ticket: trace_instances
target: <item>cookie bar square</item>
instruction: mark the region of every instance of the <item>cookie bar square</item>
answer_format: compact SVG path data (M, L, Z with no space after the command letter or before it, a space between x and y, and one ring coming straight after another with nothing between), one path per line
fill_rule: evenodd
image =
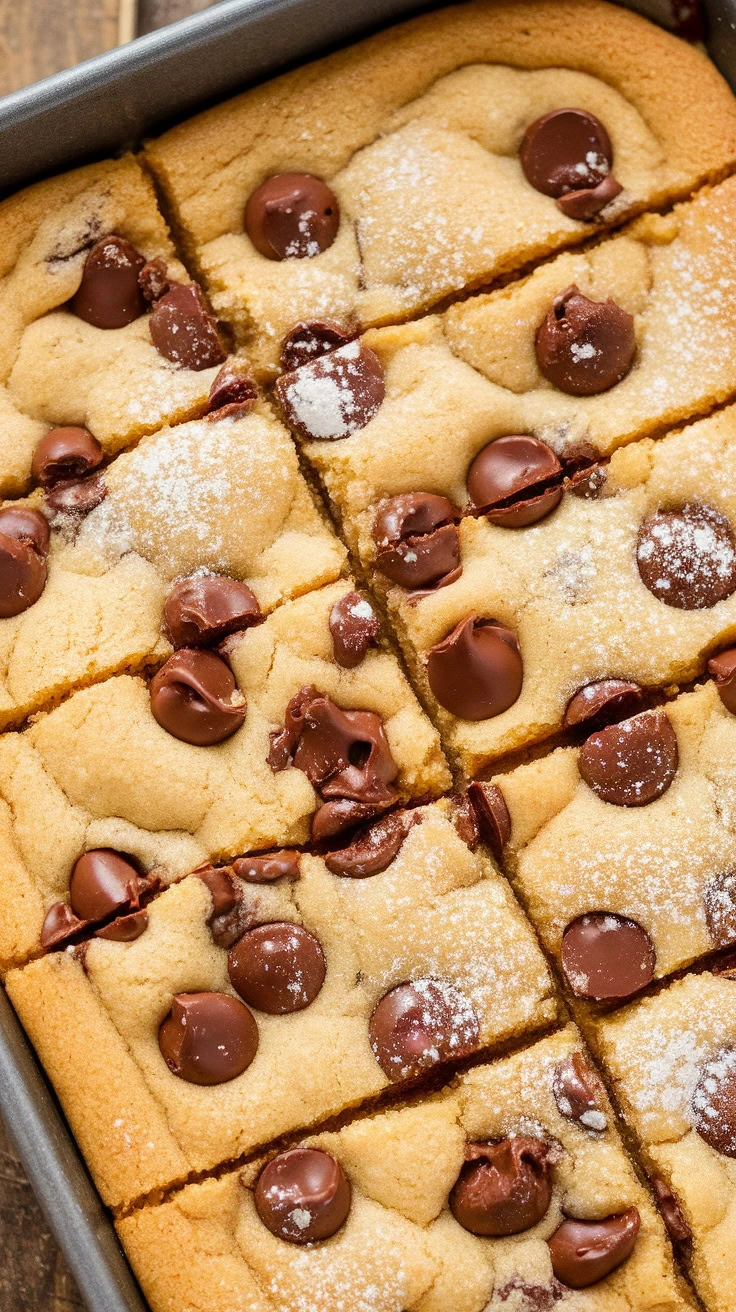
M309 1125L434 1066L550 1024L558 1014L552 981L531 929L501 876L480 853L472 854L453 826L450 803L442 802L380 820L361 845L374 872L355 877L355 843L324 857L284 851L191 876L149 903L147 927L133 943L92 940L83 950L83 964L67 952L50 955L7 977L9 993L54 1082L106 1200L115 1205L241 1154L290 1130ZM87 1078L80 1090L80 1057L83 1052Z
M685 977L660 993L596 1023L596 1038L623 1113L635 1133L673 1235L679 1242L700 1298L709 1312L732 1312L736 1304L736 1183L734 1103L734 1072L736 1068L736 984L730 976L706 973Z
M4 438L0 466L0 495L17 495L29 487L34 447L50 426L84 425L109 454L167 423L186 419L204 411L209 389L225 356L214 322L198 290L184 287L191 279L177 257L166 225L158 209L152 183L136 161L128 155L119 161L104 161L38 184L0 204L0 409Z
M134 671L160 663L175 647L212 643L256 620L283 601L336 579L344 567L345 551L321 514L300 471L294 446L285 430L262 405L243 417L206 418L159 431L113 461L98 478L74 485L72 509L55 509L38 494L0 509L0 527L17 522L19 509L31 512L31 520L46 534L44 511L50 522L50 538L39 574L39 553L29 546L14 572L18 544L9 542L10 557L0 552L6 573L8 617L0 619L0 724L13 724L79 686L122 671ZM92 508L86 515L76 503L91 491ZM43 589L35 603L29 584Z
M360 602L349 582L339 582L282 605L261 624L227 639L224 656L185 649L171 656L149 685L143 677L122 675L80 691L20 733L0 735L0 842L2 850L0 961L18 960L37 948L46 915L54 903L66 896L73 867L85 850L107 848L128 854L146 874L166 883L203 863L281 844L327 836L378 813L398 801L438 796L452 783L435 728L423 714L393 654L386 646L370 647L352 669L337 663L330 621L335 606Z
M182 1190L160 1206L146 1206L118 1222L118 1230L154 1312L185 1305L212 1312L222 1307L259 1312L329 1312L345 1306L380 1312L477 1312L496 1307L515 1312L554 1307L589 1312L680 1312L691 1305L674 1267L661 1221L623 1152L606 1096L572 1026L517 1055L462 1075L443 1093L354 1121L337 1132L313 1135L291 1150ZM602 1236L596 1269L583 1270L571 1256L573 1239L586 1233ZM582 1102L565 1100L565 1086L582 1076L597 1128L581 1125ZM319 1208L309 1190L313 1172L329 1183ZM274 1184L286 1195L282 1206Z
M712 681L659 708L592 732L581 748L562 748L494 779L489 796L501 815L501 829L510 875L548 951L557 959L573 994L595 1002L619 1003L651 982L736 942L736 811L736 717L724 706Z
M656 689L692 680L703 672L709 653L733 640L736 617L736 408L731 408L660 440L646 439L621 450L596 475L595 500L569 492L537 523L519 528L479 516L383 547L390 571L411 569L411 553L423 564L452 537L459 572L424 590L391 587L387 604L416 683L444 731L447 746L471 778L497 757L552 735L582 712L571 700L586 686L615 678Z
M351 547L369 564L375 559L374 525L377 508L388 498L417 492L448 498L444 519L520 501L527 486L561 487L566 477L626 443L660 433L729 399L736 391L736 371L730 346L736 331L736 179L729 180L665 215L642 216L629 230L584 252L561 255L503 290L466 301L416 323L370 331L364 337L283 375L276 384L284 415L325 484ZM497 485L485 463L496 439L521 435L536 438L535 457L528 456L515 480L508 471Z
M416 19L262 86L189 121L148 146L147 159L166 195L187 251L204 276L218 313L231 322L259 366L267 372L276 368L282 339L300 321L333 320L348 328L404 319L465 288L479 286L643 209L686 195L706 179L721 177L736 157L736 114L732 96L712 66L699 53L629 13L589 0L542 3L468 3Z

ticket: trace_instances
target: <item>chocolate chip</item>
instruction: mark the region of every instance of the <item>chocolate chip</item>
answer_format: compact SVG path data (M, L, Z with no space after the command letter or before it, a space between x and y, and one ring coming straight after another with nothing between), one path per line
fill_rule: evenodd
M607 131L598 118L581 109L561 108L544 114L529 125L524 135L519 152L521 166L528 181L537 190L550 197L558 198L572 191L594 189L609 176L613 160L613 151Z
M732 647L711 658L708 662L707 671L715 680L718 693L725 708L732 714L736 714L736 647Z
M95 438L83 427L70 426L53 428L37 443L32 462L32 475L45 489L58 482L82 478L99 466L102 460L102 448Z
M481 837L481 830L479 818L467 792L465 793L454 793L449 796L450 809L450 819L460 839L471 851L475 851Z
M19 507L8 506L0 510L0 618L10 618L22 613L37 601L44 589L47 577L47 556L50 537L48 523L39 511Z
M357 834L349 845L339 850L328 853L324 856L325 865L331 873L344 877L363 879L385 871L398 854L409 831L419 818L416 814L401 812L384 817Z
M622 192L623 188L611 174L594 187L568 192L557 199L558 208L569 218L581 221L593 219L613 200Z
M425 493L411 493L397 496L381 503L374 522L373 535L377 550L376 567L394 583L407 588L424 587L457 570L460 563L460 550L457 523L458 511L446 497Z
M514 1298L514 1312L551 1312L557 1302L564 1297L564 1289L554 1277L550 1283L543 1285L531 1284L517 1275L499 1287L494 1288L494 1302L505 1303Z
M257 884L270 883L282 878L294 881L300 878L299 861L299 852L284 850L261 856L238 858L233 863L233 870L237 877L248 883Z
M276 922L257 926L250 930L231 948L228 959L228 969L231 982L238 994L252 1007L269 1014L280 1015L300 1011L309 1006L319 994L325 979L326 963L319 940L301 926L286 922Z
M233 910L238 900L235 886L229 870L225 868L208 867L196 872L209 891L212 901L212 919L226 914Z
M331 1154L318 1149L295 1148L279 1154L264 1167L257 1180L254 1197L256 1210L262 1222L276 1237L292 1243L305 1244L327 1239L336 1233L347 1220L351 1203L351 1187L339 1164Z
M653 1175L650 1182L657 1201L657 1205L671 1239L674 1243L682 1244L692 1241L692 1232L685 1219L675 1195L662 1177Z
M89 475L85 478L59 482L47 491L45 499L48 507L53 510L78 515L87 513L103 502L107 494L107 489L103 473Z
M438 1063L461 1058L477 1049L479 1041L479 1027L475 1010L467 998L451 983L440 979L426 978L400 984L391 989L377 1004L370 1019L369 1036L374 1056L386 1076L393 1081L411 1079Z
M736 1047L723 1047L701 1065L698 1081L693 1094L691 1107L694 1128L704 1141L717 1152L730 1158L736 1158Z
M736 592L736 543L730 521L717 510L707 505L689 504L679 509L657 512L642 523L637 542L637 564L642 582L652 594L667 605L684 610L694 610L712 607Z
M311 783L324 799L339 798L376 806L387 806L396 799L396 790L390 786L398 774L398 768L392 756L380 716L366 711L343 711L327 696L320 695L314 688L308 686L295 695L287 706L284 729L272 734L268 762L275 771L285 768L291 760L295 767L304 771Z
M305 439L333 440L345 438L365 427L378 411L385 397L385 381L383 367L375 353L359 341L353 341L298 369L281 375L276 384L277 396L287 424Z
M511 836L511 818L503 794L497 785L480 781L475 781L468 786L468 795L478 817L481 833L497 861L502 860L503 850Z
M141 269L138 275L138 284L144 298L150 305L165 294L172 285L168 277L167 265L163 258L156 257L152 260L147 262Z
M210 311L198 284L177 284L157 301L150 315L149 324L151 339L158 352L167 359L185 368L201 371L222 363L226 357L217 330L217 321Z
M311 258L328 249L334 241L338 231L340 216L339 204L334 193L321 179L306 173L281 173L268 178L250 195L245 210L245 227L247 235L259 253L271 260Z
M621 1213L599 1221L565 1219L548 1241L553 1271L556 1277L565 1284L575 1289L586 1288L600 1281L627 1260L633 1250L640 1227L640 1214L634 1206Z
M547 1212L551 1199L551 1188L548 1147L540 1140L528 1136L521 1135L493 1143L468 1143L465 1152L465 1163L449 1197L450 1208L455 1218L464 1229L475 1235L486 1237L519 1234L537 1224Z
M313 815L311 826L311 837L314 842L326 841L345 831L374 818L379 812L380 808L374 805L346 799L337 799L322 804Z
M557 388L571 395L587 396L605 392L617 383L629 372L634 360L636 341L633 317L610 298L604 302L594 301L585 296L573 285L557 296L537 332L536 347L538 365L543 376Z
M69 903L62 901L56 901L49 909L44 920L40 937L40 945L43 950L48 951L67 942L87 927L87 923L75 915Z
M370 602L356 591L351 591L342 596L332 607L329 618L329 626L333 644L333 651L336 662L343 668L350 669L356 668L363 660L370 645L375 645L380 631L380 623Z
M649 804L665 793L677 774L679 759L677 738L669 718L662 709L638 715L620 724L607 727L591 735L580 750L577 764L582 780L605 802L614 805L632 807Z
M245 701L238 690L231 670L223 659L208 651L184 648L169 658L153 678L150 687L151 708L156 721L172 736L190 744L204 746L214 745L231 736L244 722L246 711Z
M149 923L148 913L145 909L141 909L118 917L108 924L97 928L94 932L94 936L106 940L120 942L129 942L134 941L144 933Z
M716 948L723 948L736 942L736 870L730 869L719 872L710 878L705 888L703 897L706 922L711 939Z
M215 378L209 390L206 412L206 418L211 421L217 421L229 416L243 416L253 409L257 399L257 392L247 364L236 357L226 361Z
M194 992L174 995L170 1012L161 1024L158 1035L159 1047L167 1065L174 1075L190 1083L205 1086L218 1085L237 1077L252 1063L257 1051L259 1039L257 1023L249 1009L239 1000L219 992Z
M357 335L336 322L331 320L299 321L283 339L280 360L282 372L290 372L350 342Z
M654 976L656 958L654 946L647 932L635 921L611 912L601 911L585 914L572 921L564 931L561 953L563 971L574 995L594 1001L618 1001L631 997L649 984Z
M500 714L516 702L521 692L523 677L523 666L516 634L494 620L481 619L472 612L454 628L442 641L431 648L427 661L427 675L432 692L441 706L457 717L473 721L489 718Z
M138 276L145 263L144 257L124 238L113 235L99 239L92 247L86 259L80 285L70 304L73 313L86 322L99 329L113 329L120 328L139 318L145 311L145 302L138 283Z
M163 627L165 634L175 648L208 646L219 642L228 635L251 626L263 617L258 602L250 588L244 583L224 576L208 574L196 574L174 584L166 599Z
M563 719L563 728L568 729L583 727L588 734L634 715L641 705L644 693L642 688L634 682L615 678L609 678L586 684L575 693L568 703Z
M512 528L524 527L537 522L549 514L560 502L563 492L561 483L562 465L553 451L545 442L530 436L511 435L499 438L487 444L473 460L467 475L467 488L472 508L482 512L493 523Z
M83 919L91 921L101 920L125 907L134 910L139 909L141 895L152 887L151 881L142 879L135 865L126 857L111 849L92 849L80 856L73 867L70 882L70 903L76 915Z
M552 1085L553 1093L558 1110L564 1118L578 1122L588 1130L602 1133L607 1127L606 1117L601 1108L604 1103L604 1093L601 1080L582 1052L574 1052L557 1064L553 1072Z

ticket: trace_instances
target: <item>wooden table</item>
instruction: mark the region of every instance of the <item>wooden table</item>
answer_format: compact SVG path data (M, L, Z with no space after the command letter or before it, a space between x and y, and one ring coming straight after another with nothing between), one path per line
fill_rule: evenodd
M0 0L0 94L4 94L112 47L132 35L144 33L209 6L212 0L137 0L74 0ZM83 1312L83 1304L0 1121L0 1312Z

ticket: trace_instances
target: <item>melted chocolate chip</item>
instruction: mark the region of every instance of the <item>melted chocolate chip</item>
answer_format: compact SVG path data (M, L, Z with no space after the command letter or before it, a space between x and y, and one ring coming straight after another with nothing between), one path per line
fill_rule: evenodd
M586 1288L600 1281L627 1260L633 1250L640 1226L639 1212L634 1206L624 1212L599 1221L565 1219L548 1241L553 1271L558 1280L575 1289Z
M209 390L206 411L207 420L216 421L229 416L243 416L253 409L257 399L257 391L246 362L233 357L225 363L216 376Z
M563 728L567 729L583 727L588 734L634 715L641 705L644 693L642 688L634 682L613 678L609 678L584 685L569 701L563 719Z
M44 920L40 937L40 945L43 950L47 951L60 946L74 937L87 927L87 922L77 917L68 903L64 901L56 901L49 909Z
M397 496L381 503L374 522L373 535L377 548L376 567L394 583L407 588L424 587L457 570L460 563L459 535L457 525L458 511L446 497L426 493L411 493Z
M619 1001L631 997L649 984L654 976L656 957L654 946L647 932L635 921L610 912L600 911L582 915L568 925L563 935L561 954L563 971L574 995L594 1001Z
M479 818L467 792L451 794L449 798L450 806L450 818L457 833L461 840L471 851L475 851L481 837L481 830Z
M133 942L144 933L149 923L148 913L144 908L136 911L117 917L108 924L97 928L94 932L95 937L116 942Z
M485 446L473 460L467 475L467 490L473 508L484 513L491 522L507 527L515 528L528 526L546 517L560 502L563 492L561 483L562 465L553 451L545 442L530 436L511 435L496 439Z
M502 860L503 850L511 836L511 818L503 794L497 785L480 781L475 781L468 786L468 795L477 814L481 833L497 861Z
M651 1185L657 1201L657 1205L671 1239L675 1244L683 1244L692 1241L692 1232L685 1219L675 1195L662 1177L655 1175L651 1177Z
M622 192L623 188L610 173L597 186L568 192L557 199L558 208L569 218L582 221L593 219L613 200Z
M190 1083L207 1086L224 1083L240 1075L253 1062L258 1046L258 1027L252 1014L242 1002L222 992L180 993L173 998L171 1010L160 1026L158 1038L161 1052L172 1074Z
M480 619L472 612L454 628L442 641L431 648L427 661L427 675L432 692L441 706L457 717L473 721L489 718L500 714L514 704L520 695L523 678L523 667L516 634L494 620Z
M120 329L145 313L145 302L138 283L138 276L145 263L144 257L124 238L112 235L100 239L92 246L86 259L80 286L70 304L74 314L97 329Z
M610 298L604 302L598 302L583 296L574 284L556 298L536 334L536 351L539 368L544 377L557 388L570 395L587 396L607 391L622 379L632 367L636 349L634 318Z
M262 615L258 602L250 588L244 583L221 575L197 574L175 583L168 595L164 609L164 632L175 648L208 646L219 642L228 635L248 627L260 620Z
M717 510L707 505L689 504L680 509L657 512L644 521L640 528L637 545L637 565L642 582L657 599L672 607L684 610L696 610L712 607L736 592L736 542L729 520Z
M277 396L287 424L305 439L333 440L345 438L365 427L378 411L385 397L385 381L383 367L375 353L359 341L352 341L345 346L324 355L313 362L280 377L276 384Z
M415 814L403 812L384 817L357 834L349 845L339 850L327 853L324 858L328 870L339 876L360 879L375 875L386 870L396 857L409 831L420 818Z
M149 323L151 339L159 354L176 364L194 371L201 371L221 364L226 357L217 330L217 321L210 311L200 287L196 284L174 286L157 301L151 313Z
M238 858L233 863L233 870L237 877L248 883L257 884L271 883L281 878L293 881L298 880L300 876L298 851L284 850L261 856Z
M396 792L391 785L399 772L391 753L380 716L366 711L343 711L327 696L322 696L313 688L304 688L291 699L286 711L284 729L271 735L271 749L268 757L272 770L284 769L291 761L296 768L303 770L310 782L324 799L346 799L375 806L387 806L395 800Z
M139 910L141 896L153 886L150 880L142 879L135 865L126 857L111 849L92 849L80 856L73 867L70 882L70 901L72 909L79 918L91 921L103 920L111 914L124 908Z
M238 900L235 886L229 870L225 868L208 867L197 872L198 876L206 886L211 896L212 902L212 919L225 915L233 910Z
M519 1312L551 1312L556 1302L564 1296L564 1289L554 1277L550 1283L544 1285L532 1284L516 1275L502 1286L494 1289L493 1302L504 1303L515 1297L514 1308Z
M103 502L108 492L103 474L98 473L82 478L57 483L46 492L46 504L51 510L80 515L87 513Z
M715 679L718 692L724 707L732 714L736 714L736 647L732 647L711 658L708 662L707 671Z
M339 228L340 210L335 193L320 179L307 173L281 173L268 178L249 197L245 210L245 228L248 236L259 253L271 260L311 258L328 249L334 241Z
M601 1080L582 1052L574 1052L559 1063L554 1070L552 1082L553 1093L558 1110L563 1117L581 1124L587 1130L601 1132L607 1128L606 1117L602 1109L605 1097Z
M95 438L84 427L60 427L49 430L36 446L32 463L32 475L45 489L57 483L69 480L82 478L98 467L102 460L102 448Z
M351 1202L351 1187L339 1164L333 1156L319 1149L295 1148L279 1154L266 1165L258 1177L254 1197L256 1210L263 1224L277 1237L288 1242L300 1244L312 1243L329 1238L341 1228L349 1214Z
M716 948L723 948L736 942L736 870L728 869L719 872L708 880L703 897L706 921L711 940Z
M39 511L19 507L8 506L0 510L0 618L10 618L23 612L36 602L43 592L47 577L47 556L50 538L48 523Z
M347 799L336 799L322 804L313 815L311 826L311 837L314 842L321 842L334 837L358 825L373 819L379 812L380 808L374 805Z
M664 794L672 783L677 773L679 761L677 738L669 718L662 709L636 716L618 725L612 725L591 735L580 750L577 764L582 779L605 803L621 806L634 807L649 804Z
M519 153L521 165L527 179L534 188L547 196L559 198L571 192L594 189L610 176L613 154L610 138L603 124L593 115L579 109L561 108L544 114L529 125L522 141Z
M736 1158L736 1047L723 1047L702 1064L698 1081L693 1094L691 1108L694 1128L704 1141L717 1152L729 1158Z
M298 322L283 339L280 360L282 372L290 372L352 341L356 335L333 320L315 320Z
M231 736L244 722L246 711L245 702L238 690L231 670L224 660L209 651L184 648L169 658L153 678L150 687L151 708L156 721L173 737L194 745L207 746L216 744Z
M465 1162L459 1177L450 1194L449 1204L454 1217L464 1229L478 1236L501 1236L519 1234L537 1224L547 1212L551 1199L551 1188L548 1147L541 1141L531 1137L520 1135L494 1144L468 1143L465 1152Z
M380 623L370 602L356 591L349 591L332 606L329 618L329 626L333 644L333 651L336 662L343 668L350 669L356 668L363 660L369 647L375 644L380 632Z
M319 994L325 979L326 963L319 941L301 926L286 921L260 925L250 930L231 948L228 959L228 969L231 982L237 993L252 1007L269 1014L279 1015L297 1012L309 1006Z
M460 1058L474 1051L479 1044L479 1028L476 1014L471 1002L453 985L441 979L426 978L397 985L380 1000L371 1017L369 1028L370 1043L376 1060L386 1076L393 1081L412 1079L438 1063Z

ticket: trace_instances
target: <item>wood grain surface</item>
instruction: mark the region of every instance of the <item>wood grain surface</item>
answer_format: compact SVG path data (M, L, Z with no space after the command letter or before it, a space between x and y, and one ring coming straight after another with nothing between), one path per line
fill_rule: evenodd
M117 45L120 35L129 36L134 27L140 34L209 7L209 0L113 0L0 0L0 96ZM0 1312L83 1312L84 1306L0 1121Z

